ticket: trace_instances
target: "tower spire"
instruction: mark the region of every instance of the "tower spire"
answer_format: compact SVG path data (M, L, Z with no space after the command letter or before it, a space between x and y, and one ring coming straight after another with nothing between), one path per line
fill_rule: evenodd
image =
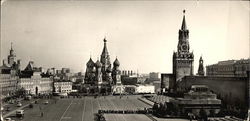
M104 41L105 44L107 42L106 37L105 35L103 42Z
M186 10L183 10L183 19L182 23L181 30L187 30L187 28L185 18L185 14Z
M102 53L102 55L108 55L107 45L107 41L105 36L103 40L104 41L104 45Z
M13 44L11 41L11 50L13 50L13 46L12 48Z

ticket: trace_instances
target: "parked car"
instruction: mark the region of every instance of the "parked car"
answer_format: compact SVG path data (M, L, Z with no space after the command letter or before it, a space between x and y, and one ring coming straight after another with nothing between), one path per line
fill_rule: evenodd
M50 101L46 100L45 99L44 104L48 105L46 104L49 104L49 102Z
M16 112L16 116L19 117L23 117L24 115L24 110L17 110Z
M27 100L31 100L32 96L31 95L27 95L27 97L26 95L24 99Z
M11 118L5 118L5 120L3 121L12 121Z
M17 104L17 107L21 107L22 105L19 101Z
M13 100L11 100L10 99L9 104L14 104L15 101Z
M10 111L10 107L6 107L6 111Z

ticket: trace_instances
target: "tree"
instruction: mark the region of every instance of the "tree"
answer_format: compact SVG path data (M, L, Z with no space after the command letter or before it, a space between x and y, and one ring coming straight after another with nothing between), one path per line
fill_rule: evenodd
M205 110L203 109L201 109L199 113L202 120L203 119L205 121L207 121L207 114Z
M23 88L18 89L16 93L16 95L21 96L22 95L23 96L27 94L27 91L22 87Z

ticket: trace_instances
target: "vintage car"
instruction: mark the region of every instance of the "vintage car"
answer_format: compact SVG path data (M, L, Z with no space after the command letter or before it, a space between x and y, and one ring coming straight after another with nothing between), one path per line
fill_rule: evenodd
M24 110L17 110L16 112L16 116L19 117L23 117L24 115Z

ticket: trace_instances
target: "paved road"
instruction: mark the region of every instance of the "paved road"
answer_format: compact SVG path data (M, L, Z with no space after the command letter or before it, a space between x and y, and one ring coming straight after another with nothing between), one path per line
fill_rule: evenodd
M91 97L85 97L83 98L72 98L60 99L57 101L50 99L48 105L42 104L44 103L39 102L39 104L34 104L34 108L24 108L25 115L23 120L22 121L94 121L95 117L95 115L98 111L100 109L105 109L118 110L123 109L136 110L139 108L149 107L147 106L150 106L137 99L137 97L133 97L125 98L120 99L119 97L101 97L97 98ZM114 121L130 121L127 119L136 119L142 117L146 118L144 117L146 116L139 116L139 117L135 115L127 117L126 118L125 114L120 114L122 115L112 115L108 118L110 118ZM9 116L16 121L20 121L22 120L17 118L16 118L14 114ZM41 116L42 111L43 112L43 116Z
M15 106L18 105L16 103L12 104L5 104L4 107L5 111L3 112L3 116L4 118L9 116L16 112L16 110L18 110L22 109L27 106L32 102L34 102L34 98L33 100L27 100L19 99L19 100L23 106L19 107ZM6 110L8 106L10 111L6 111Z

